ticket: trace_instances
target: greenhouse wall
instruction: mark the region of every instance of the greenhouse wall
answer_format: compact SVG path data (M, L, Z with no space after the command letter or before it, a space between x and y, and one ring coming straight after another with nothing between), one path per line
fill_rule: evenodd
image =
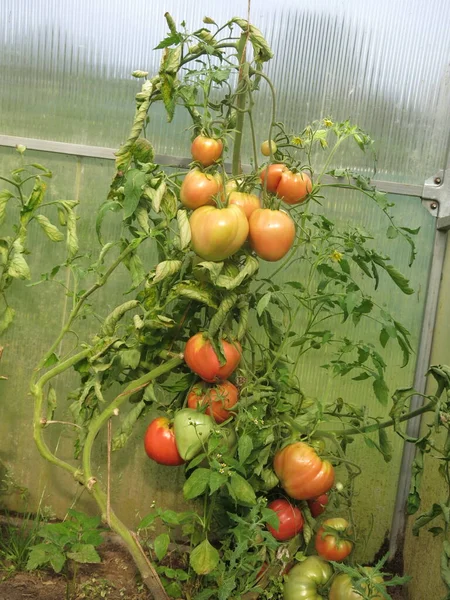
M301 0L272 4L259 0L251 3L251 21L263 31L276 55L266 69L278 91L278 115L295 134L309 121L326 118L351 120L367 130L376 141L377 156L362 156L357 150L337 156L335 167L349 166L380 181L420 185L444 168L448 137L450 40L447 34L450 5L443 0L426 3L407 0L373 2L320 0L312 5ZM177 22L185 20L189 28L200 27L206 13L219 23L233 16L247 17L247 3L234 1L189 3L157 0L149 3L81 0L76 4L54 0L4 0L0 6L0 166L3 174L19 165L19 155L6 143L6 136L114 149L125 139L133 116L134 97L141 85L129 75L135 68L157 73L160 53L151 51L166 34L165 11L169 11ZM13 291L18 319L1 341L4 351L0 372L9 379L1 384L0 459L18 485L29 490L27 504L15 493L5 500L12 510L48 508L61 518L72 504L85 511L95 510L90 498L72 478L43 462L32 441L32 399L28 392L30 376L70 310L71 301L55 283L38 281L59 260L55 246L33 229L29 242L35 249L30 259L33 287ZM415 196L393 194L395 220L411 229L419 228L417 261L408 269L408 250L399 239L386 240L386 223L381 222L378 208L345 190L326 197L319 211L340 223L356 223L374 233L376 241L410 279L415 293L405 299L400 291L375 296L380 305L398 315L410 331L413 348L418 350L436 220ZM152 414L139 424L125 450L113 456L113 502L120 517L133 526L149 511L151 505L182 509L183 469L168 470L147 460L142 444L143 435ZM358 560L371 562L389 535L402 453L402 439L391 436L394 457L388 464L363 441L353 443L348 454L364 471L357 484L355 503L356 519L367 544L356 552ZM69 154L27 150L28 159L45 165L55 174L49 185L50 199L78 200L80 246L89 251L99 251L92 215L105 199L114 169L113 160ZM386 419L389 410L375 399L370 383L332 378L321 367L327 360L326 352L306 358L297 370L306 394L329 401L342 396L349 402L368 407L374 415ZM439 547L424 531L418 540L407 535L405 549L406 569L417 582L411 587L411 600L424 600L427 586L437 581ZM147 132L159 155L185 159L189 155L190 137L188 115L180 110L170 125L162 110L153 112ZM129 275L124 271L116 281L100 292L92 313L76 332L81 337L91 335L97 313L103 317L121 300ZM401 351L391 343L385 350L390 391L413 384L415 358L403 369ZM449 363L447 337L449 280L445 276L432 362ZM266 139L270 112L269 92L263 85L255 107L257 140ZM73 451L72 435L65 427L49 428L49 445L69 462ZM430 504L437 480L431 473L425 481L424 505ZM105 219L103 233L105 241L119 229L113 214ZM357 334L378 344L376 326L363 326ZM106 463L106 440L101 438L95 446L101 467ZM73 380L64 377L58 382L57 395L64 399ZM300 268L284 274L279 281L303 280L304 272ZM67 418L66 404L60 400L60 420ZM155 257L150 251L143 259L152 266ZM244 150L250 161L250 140L245 141ZM423 575L423 555L431 566ZM63 354L71 350L69 342L59 350ZM345 325L333 323L337 331L345 331ZM264 274L270 278L273 268L267 265Z

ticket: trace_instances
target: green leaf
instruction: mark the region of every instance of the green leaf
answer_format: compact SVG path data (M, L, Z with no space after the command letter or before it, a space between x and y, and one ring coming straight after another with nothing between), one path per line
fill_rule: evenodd
M176 45L181 43L183 40L180 34L178 33L173 33L167 37L162 41L154 48L155 50L159 49L163 49L168 47L172 45Z
M74 544L71 551L67 552L67 557L73 560L78 563L88 564L99 563L102 561L98 553L92 544Z
M140 204L139 204L134 213L139 224L143 231L148 234L150 231L150 226L148 212L146 208Z
M156 189L150 188L145 188L145 193L150 199L152 203L153 210L157 213L159 213L161 208L161 203L164 196L166 192L166 184L164 180L162 180Z
M153 544L154 549L156 556L158 560L162 560L166 554L169 546L170 540L170 536L166 533L162 533L155 538Z
M228 475L224 473L220 473L216 471L212 471L211 474L209 482L210 491L210 495L217 491L220 487L226 483L228 479Z
M381 377L377 377L373 383L373 389L376 396L382 405L387 405L389 398L389 390L387 386L385 381Z
M56 242L63 241L64 237L63 233L54 225L50 222L48 218L43 215L37 215L36 219L42 228L44 232L51 241Z
M386 463L392 461L393 451L392 445L384 428L380 428L378 431L379 443L379 447Z
M76 225L76 217L75 212L71 209L67 209L67 234L66 243L68 251L68 260L72 260L77 253L79 248L77 232Z
M389 334L385 328L382 328L380 334L379 338L381 346L384 348L389 340L390 338Z
M397 431L400 425L400 419L408 405L409 406L410 399L414 395L415 391L412 387L400 388L396 390L392 397L393 405L388 415L394 420L394 430Z
M52 384L49 384L49 387L46 402L47 400L47 414L46 416L47 420L52 420L57 406L57 400L56 393L55 389Z
M14 318L15 312L15 311L12 307L8 306L6 306L2 313L0 315L0 334L1 334L6 331L11 324Z
M373 254L373 261L384 269L388 274L400 290L405 294L410 295L414 293L414 291L409 285L409 280L392 265L386 263L379 255Z
M191 231L189 222L186 210L178 210L177 215L177 219L180 241L180 249L182 250L186 248L189 244L191 240Z
M123 219L125 220L133 215L139 203L140 198L142 194L142 189L146 181L146 174L142 171L138 169L131 169L125 174L124 195L125 197L123 206L124 210Z
M351 378L355 381L362 381L367 379L370 378L370 374L366 372L362 371L358 376Z
M99 240L100 244L104 245L101 233L101 228L103 220L105 216L108 211L117 212L122 208L121 204L116 201L107 201L102 204L99 208L97 214L96 223L95 227L98 240Z
M388 239L395 239L397 236L398 238L398 229L395 227L391 225L390 225L387 230L387 231L386 235Z
M268 306L270 302L272 294L271 292L266 292L268 293L264 294L258 302L256 306L256 311L258 316L261 316Z
M240 504L247 506L252 506L256 504L256 496L253 488L247 480L237 473L233 472L230 477L229 489L233 498Z
M203 494L207 488L209 483L211 473L210 469L203 468L199 468L194 471L186 481L183 487L183 492L185 499L189 500L197 497Z
M9 264L8 271L8 275L14 278L23 279L30 279L31 275L29 267L23 255L23 247L20 240L16 239L13 244L13 249L12 258Z
M206 575L215 569L219 561L219 553L210 543L206 538L191 552L189 560L192 569L199 575Z
M240 461L243 465L251 453L253 449L253 443L252 439L249 435L244 433L239 437L238 446L238 453Z
M443 514L441 505L434 503L430 509L430 510L424 513L417 518L413 526L412 530L413 536L418 536L420 529L432 521L437 517Z
M41 204L43 200L47 186L39 177L36 177L34 186L29 198L28 199L25 204L26 208L30 211L33 211L38 208Z
M258 271L259 267L259 261L254 257L249 255L246 258L244 266L240 271L239 274L234 277L231 277L227 275L219 275L214 282L216 286L224 288L228 290L232 290L239 286L246 278L251 276Z
M144 400L142 400L133 406L132 409L128 412L119 429L115 434L112 441L112 450L115 451L125 446L131 436L134 426L137 421L146 410L148 406Z
M158 264L155 271L155 275L153 279L153 283L157 283L172 275L173 275L180 271L182 266L182 261L176 260L171 260L167 261L164 261Z
M173 286L170 293L170 297L174 299L180 296L195 300L213 308L218 308L214 298L212 287L205 284L191 282L181 282Z
M171 122L174 116L176 104L176 87L175 83L176 79L171 73L161 72L160 75L161 83L160 88L163 101L168 117L168 122Z
M108 337L114 335L115 329L117 325L121 318L125 315L127 311L131 310L139 306L139 302L136 300L130 300L115 308L108 316L105 320L102 327L102 334Z
M14 197L14 195L8 190L3 190L1 191L0 192L0 226L3 222L6 214L6 210L7 204L10 198Z

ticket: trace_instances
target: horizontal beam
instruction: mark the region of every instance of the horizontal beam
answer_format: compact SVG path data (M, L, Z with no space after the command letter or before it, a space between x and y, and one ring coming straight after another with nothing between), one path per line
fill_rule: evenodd
M111 148L68 143L32 138L28 138L5 135L0 135L0 146L15 147L18 145L25 145L28 149L46 152L84 157L114 160L116 150ZM378 180L372 180L372 184L376 186L380 191L396 195L402 195L416 197L422 197L423 191L423 186ZM155 158L156 162L161 165L177 167L188 167L191 161L191 158L163 155L157 155ZM251 167L248 165L243 165L244 171L250 171ZM330 177L329 182L335 179ZM229 169L228 162L225 167Z

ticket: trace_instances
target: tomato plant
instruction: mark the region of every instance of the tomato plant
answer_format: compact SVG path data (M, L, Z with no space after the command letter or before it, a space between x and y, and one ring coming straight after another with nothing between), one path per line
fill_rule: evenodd
M357 591L353 585L351 578L347 574L341 573L334 578L330 588L329 596L329 600L361 600L363 596ZM369 576L370 582L363 581L361 584L361 589L364 594L372 600L384 600L385 596L381 591L374 589L373 584L379 584L383 582L383 578L379 575L375 575L372 579L370 576L370 568L366 567L364 568L364 572Z
M262 209L263 208L254 210L249 221L249 237L250 243L253 249L259 257L270 262L278 261L288 253L292 246L295 238L295 224L288 214L280 210Z
M223 149L223 142L219 139L212 138L202 135L198 135L191 144L191 152L193 159L205 167L212 165L215 162L221 157Z
M184 357L187 365L204 380L208 382L213 382L225 380L232 374L237 367L241 359L242 349L238 341L231 343L225 340L221 340L225 360L224 364L221 364L212 343L201 333L197 333L189 339L185 346Z
M213 261L221 261L233 255L244 243L248 235L249 227L245 213L237 205L231 205L223 209L207 206L203 206L194 211L190 219L191 238L192 248L202 259Z
M269 525L268 528L271 533L277 540L282 541L288 540L295 536L302 530L304 523L303 515L299 509L288 501L284 499L277 499L268 504L268 508L276 512L280 524L275 528Z
M144 439L144 445L145 451L149 457L158 463L164 465L175 466L183 464L185 461L180 455L177 448L173 427L170 422L166 417L158 417L150 423L146 431Z
M341 561L347 557L351 552L353 548L353 543L349 538L349 524L344 518L332 518L324 521L317 532L315 540L315 547L319 555L323 558L328 560Z
M333 467L329 461L324 461L320 458L312 447L302 442L297 442L286 446L275 455L274 462L274 469L277 476L280 480L282 487L291 497L300 500L313 499L328 491L333 486L335 477Z
M205 406L207 407L205 411L209 416L213 417L216 423L221 423L235 414L232 409L238 400L238 390L230 381L224 381L220 383L212 385L202 382L195 384L189 393L187 399L188 408L197 409Z
M382 349L389 341L398 345L406 365L412 350L408 331L371 291L378 286L395 286L407 296L414 291L386 254L385 244L407 244L414 259L414 230L399 226L390 211L390 200L357 172L332 169L336 149L371 149L372 139L355 124L321 119L290 132L274 114L266 136L277 141L276 160L261 172L254 147L252 168L243 172L241 150L245 122L254 105L253 95L265 84L275 93L262 67L273 55L260 30L239 17L220 27L207 17L202 28L191 34L166 14L169 31L159 48L164 50L160 70L153 76L137 70L135 77L143 79L130 134L116 153L116 171L104 203L100 206L95 227L100 247L94 258L91 249L80 250L75 236L73 206L63 206L70 258L44 277L56 280L72 299L66 320L32 375L31 390L35 401L34 435L39 451L49 462L65 470L91 494L111 528L122 537L156 600L187 597L252 599L255 593L279 598L285 572L295 556L307 559L291 568L284 587L285 599L317 599L326 592L334 568L321 558L308 556L313 538L321 549L341 534L325 525L319 537L309 513L294 506L294 531L301 527L298 510L306 520L303 531L283 544L287 523L281 523L282 511L268 509L269 499L285 493L295 500L309 500L312 508L333 485L336 470L343 487L335 495L354 532L352 499L359 468L346 454L348 444L358 435L390 461L391 449L386 431L393 424L401 435L406 405L414 390L395 395L391 421L383 422L344 397L330 397L325 385L313 399L302 376L309 353L323 356L323 380L337 375L373 385L365 390L385 405L390 401ZM195 510L177 511L155 506L139 525L139 540L108 504L108 479L94 462L96 441L106 425L114 434L107 450L119 451L130 441L136 424L152 408L174 417L173 431L161 429L185 464L182 492L185 503L196 501ZM162 101L170 122L181 105L191 117L194 134L193 159L207 168L165 169L154 163L153 151L141 136L150 133L150 109ZM325 198L333 187L342 188L342 172L356 202L373 202L387 222L388 234L381 253L362 223L344 219L339 226L330 219L325 200L320 215L303 200L316 195ZM45 442L46 430L53 422L56 403L55 380L73 367L77 382L66 396L71 400L69 425L75 432L75 461L66 461ZM116 278L122 286L124 271L129 273L125 296L105 314L105 301L98 291ZM450 386L449 379L440 369L439 394L428 396L422 412L434 411L437 424L444 403L438 399ZM201 156L195 148L204 146L205 131L214 141L227 139L228 148ZM356 328L367 321L379 329L375 340L365 339ZM61 358L58 352L74 334L80 337L78 345ZM101 223L108 213L117 226L106 236ZM151 439L150 452L160 456L166 446ZM345 333L329 325L344 319ZM322 171L314 165L317 152L321 152ZM422 438L420 453L429 449L428 438ZM158 520L163 532L155 536L152 528ZM270 262L285 259L278 265L263 265L260 259ZM317 447L317 439L326 440L326 448ZM334 544L348 548L349 539ZM190 394L207 390L203 397ZM176 550L168 552L170 540Z

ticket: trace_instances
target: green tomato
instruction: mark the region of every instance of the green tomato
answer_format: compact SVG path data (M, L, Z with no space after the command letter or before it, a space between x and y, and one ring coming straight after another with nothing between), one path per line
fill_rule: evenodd
M329 563L318 557L314 556L310 556L304 561L294 566L290 571L285 582L283 594L284 600L323 600L324 596L320 595L320 588L326 585L333 574L333 569Z
M192 409L187 408L176 413L174 420L174 431L176 444L179 454L185 461L189 461L201 452L209 437L215 425L214 421L207 415Z

